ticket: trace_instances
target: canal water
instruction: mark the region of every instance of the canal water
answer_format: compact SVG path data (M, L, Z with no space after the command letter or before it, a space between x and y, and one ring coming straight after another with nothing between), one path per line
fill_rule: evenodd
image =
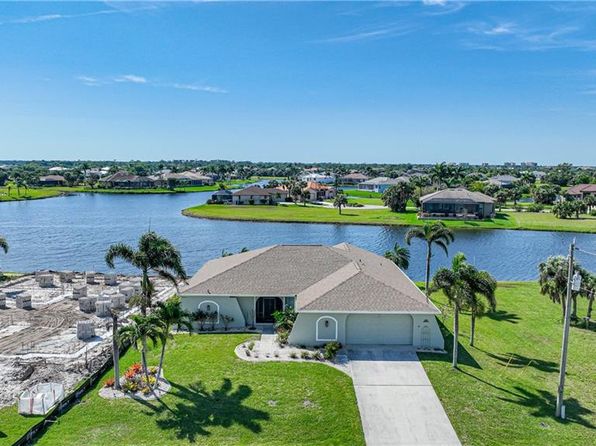
M10 243L9 255L0 254L0 268L9 271L33 271L39 269L107 271L103 257L109 245L117 242L134 243L143 232L150 228L171 240L180 250L188 273L193 274L205 261L221 255L222 250L236 252L245 247L252 249L273 244L334 244L345 242L382 254L396 243L404 244L404 235L408 228L349 225L315 224L261 223L211 220L191 218L181 215L181 209L205 202L212 193L190 193L154 195L85 194L43 200L0 203L0 232ZM596 252L596 235L552 232L497 230L462 230L456 232L456 239L449 249L449 258L437 249L433 259L433 270L450 262L450 258L458 251L464 252L470 262L488 271L499 280L529 280L537 278L537 264L551 255L566 254L569 243L575 237L579 246L588 251ZM415 280L422 280L424 273L425 244L414 239L411 249L411 265L407 273ZM591 271L596 271L596 257L578 252L577 259ZM129 266L118 262L117 269L122 272L134 272Z

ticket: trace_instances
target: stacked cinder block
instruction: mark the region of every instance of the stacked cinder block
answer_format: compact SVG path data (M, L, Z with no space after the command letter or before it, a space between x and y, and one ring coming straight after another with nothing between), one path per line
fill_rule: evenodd
M83 340L91 338L95 336L95 328L92 321L87 320L83 321L77 321L77 338Z

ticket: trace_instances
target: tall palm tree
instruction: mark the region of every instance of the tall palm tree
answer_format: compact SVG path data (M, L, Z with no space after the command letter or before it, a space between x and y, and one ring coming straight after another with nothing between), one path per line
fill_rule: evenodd
M347 197L343 194L337 194L334 200L333 205L333 206L338 208L340 216L342 213L342 207L346 206L348 203Z
M181 300L179 296L175 295L164 302L159 302L155 315L160 321L162 326L162 330L160 334L161 346L162 345L157 375L158 379L161 375L165 355L167 340L171 338L171 329L176 325L178 330L182 327L186 328L191 335L192 331L192 315L181 307Z
M179 280L184 280L187 278L185 270L182 264L180 253L168 240L151 231L149 231L141 236L136 250L130 246L122 243L111 245L106 253L105 258L106 263L110 268L114 268L114 259L119 258L141 270L142 276L141 287L142 291L139 304L143 315L147 315L147 308L151 307L154 288L149 276L149 272L151 271L168 280L176 287Z
M486 296L489 301L494 300L494 292L496 287L496 283L492 277L486 272L478 270L467 262L463 253L457 253L452 260L452 265L451 269L445 268L440 268L435 275L433 279L433 288L437 290L442 290L445 295L454 308L453 343L453 349L452 364L453 368L457 368L458 358L459 318L460 311L472 302L477 301L476 293Z
M385 252L384 257L388 259L401 269L405 270L409 268L410 253L408 248L400 246L398 243L395 243L393 249Z
M480 295L484 297L488 305L490 311L495 312L497 303L495 294L497 283L495 279L486 271L478 271L477 274L475 283L477 288L484 290L481 292L472 291L468 294L465 306L470 312L471 317L470 336L469 346L474 346L476 318L482 317L486 312L486 307L483 300L479 299Z
M445 223L438 221L427 222L421 227L414 227L408 230L405 237L406 243L410 246L412 239L417 238L426 242L427 246L425 281L425 293L427 297L430 295L430 266L432 255L432 248L433 244L439 246L448 256L448 245L455 240L453 231L446 227Z
M121 389L120 381L119 360L119 346L118 333L119 311L113 307L110 311L112 318L112 347L114 374L114 387L117 391Z
M160 320L154 315L143 316L143 315L131 315L131 323L120 328L118 332L118 339L120 346L127 344L132 345L141 355L141 365L148 384L149 382L149 376L147 364L147 340L151 341L153 346L156 346L163 330L163 326Z

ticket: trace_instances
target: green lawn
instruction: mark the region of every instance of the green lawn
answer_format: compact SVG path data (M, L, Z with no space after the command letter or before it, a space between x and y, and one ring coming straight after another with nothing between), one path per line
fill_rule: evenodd
M461 370L451 370L451 354L442 356L427 354L420 355L425 369L462 443L477 445L574 445L593 444L596 425L596 393L593 388L596 381L596 332L576 327L571 329L568 370L566 386L567 421L559 421L554 415L562 331L560 306L539 294L537 283L499 283L497 295L498 304L497 312L480 320L477 324L475 347L468 347L469 319L465 314L461 321L460 344ZM444 319L447 348L451 353L452 339L451 334L452 320L448 314ZM585 315L586 299L580 299L578 313L580 317ZM445 299L438 294L435 303L445 305Z
M96 389L87 394L82 401L52 425L40 440L39 445L158 445L179 444L224 445L266 444L271 445L364 445L363 434L351 379L343 373L326 365L311 363L249 363L236 358L233 352L235 346L249 339L253 335L177 335L166 358L166 377L171 381L173 388L161 401L139 402L128 400L107 401L99 397ZM122 365L127 366L138 359L138 352L131 349L122 360ZM9 444L14 438L6 430L4 420L0 417L0 427L8 437L0 438L0 444ZM157 363L158 352L152 351L150 357L150 363Z
M377 192L371 191L367 191L355 189L344 189L343 192L346 196L350 197L369 198L376 198L380 199L382 196L382 194Z
M0 202L5 201L19 201L49 198L59 196L64 194L63 188L55 188L51 187L45 188L31 188L27 189L21 188L19 193L17 193L16 189L12 188L9 196L7 188L3 187L0 187Z
M404 213L394 213L386 209L343 208L341 216L337 209L318 206L305 206L298 204L294 205L263 206L255 205L201 205L183 210L184 215L194 217L246 221L266 221L289 222L385 225L411 226L424 224L424 220L418 220L416 211L410 210ZM513 213L501 212L493 219L474 221L443 220L447 226L457 229L517 229L585 232L596 233L596 217L587 217L578 220L574 219L561 220L551 214L543 213Z

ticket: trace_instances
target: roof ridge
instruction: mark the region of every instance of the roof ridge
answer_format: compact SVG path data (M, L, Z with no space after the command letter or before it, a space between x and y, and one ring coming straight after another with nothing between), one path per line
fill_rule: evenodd
M303 308L316 301L349 279L362 272L362 270L355 261L352 260L345 265L335 271L297 294L297 307ZM316 293L312 298L308 299L308 293ZM302 302L303 298L308 300L306 302ZM322 288L319 292L318 288Z

